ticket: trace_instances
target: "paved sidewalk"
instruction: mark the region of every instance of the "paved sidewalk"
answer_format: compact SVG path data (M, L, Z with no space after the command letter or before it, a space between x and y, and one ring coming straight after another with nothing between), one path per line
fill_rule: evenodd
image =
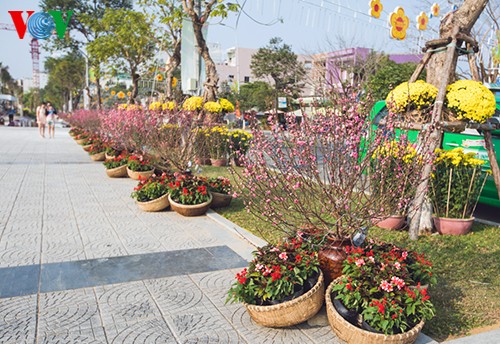
M215 214L193 218L185 218L172 212L146 213L140 211L129 196L136 183L132 180L108 178L101 163L92 162L85 152L69 137L66 130L56 129L56 139L40 139L36 129L0 127L0 343L288 343L338 343L328 324L324 311L308 322L289 329L267 329L254 324L240 304L224 305L226 291L234 279L234 274L245 266L253 247L239 235L243 231ZM420 335L418 343L432 343L428 337Z

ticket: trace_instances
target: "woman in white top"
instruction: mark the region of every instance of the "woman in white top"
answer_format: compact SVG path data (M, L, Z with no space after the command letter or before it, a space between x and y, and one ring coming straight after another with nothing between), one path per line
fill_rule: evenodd
M37 107L36 112L37 124L38 124L40 136L45 139L45 135L46 115L46 103L42 101L42 104Z
M48 126L48 130L49 138L54 138L55 130L55 119L56 111L54 107L49 103L51 102L47 103L46 114L46 118Z

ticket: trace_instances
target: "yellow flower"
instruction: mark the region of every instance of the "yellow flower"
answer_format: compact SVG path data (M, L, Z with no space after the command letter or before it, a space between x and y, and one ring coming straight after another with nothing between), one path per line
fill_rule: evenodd
M166 111L167 110L171 111L175 109L176 107L176 103L172 101L169 101L163 104L162 105L162 110Z
M427 25L429 21L429 18L426 13L422 11L417 17L416 19L417 23L416 25L418 30L424 31L422 30L427 30Z
M456 114L458 119L464 119L474 121L479 123L483 123L495 113L496 106L494 94L481 83L471 80L460 80L447 87L447 92L445 102L445 106Z
M162 104L159 102L152 102L149 106L149 110L156 111L158 111L162 109Z
M231 102L224 98L219 98L219 100L218 101L222 109L222 111L227 112L233 112L235 109L234 105Z
M206 102L203 107L205 111L209 112L210 113L220 113L222 110L222 108L220 104L216 102L210 101L208 102Z
M440 13L440 8L439 4L435 3L431 6L431 12L433 17L438 17Z
M409 18L405 14L405 10L401 7L397 7L390 17L391 32L390 33L391 37L400 40L404 40L406 37L406 31L409 26Z
M390 110L397 113L406 112L404 111L415 109L421 110L433 104L437 95L438 91L436 87L421 80L419 80L413 83L404 82L393 89L388 95L386 99L387 105Z
M115 96L116 95L116 91L112 90L111 93L112 96Z
M370 16L371 16L379 19L383 9L383 5L380 2L380 0L371 0L370 3L370 10L369 12Z
M117 96L120 100L121 99L125 98L125 93L123 91L119 91L121 92L118 92Z
M161 74L157 74L156 76L156 80L160 82L164 81L163 80L163 75Z
M193 111L201 110L203 105L203 97L193 96L189 98L184 102L182 107L184 110Z

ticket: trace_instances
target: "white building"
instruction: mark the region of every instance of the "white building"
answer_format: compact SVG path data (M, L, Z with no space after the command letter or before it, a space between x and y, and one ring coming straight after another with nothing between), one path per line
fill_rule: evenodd
M23 92L25 93L29 92L29 90L33 88L33 79L31 78L23 78L22 81ZM43 72L39 72L40 84L40 89L41 89L45 88L48 82L48 74Z

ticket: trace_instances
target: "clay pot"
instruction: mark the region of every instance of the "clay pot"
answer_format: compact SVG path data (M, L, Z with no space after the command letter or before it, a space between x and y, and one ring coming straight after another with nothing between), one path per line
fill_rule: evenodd
M168 200L170 204L172 210L173 210L179 214L187 217L200 216L205 214L208 210L213 199L210 193L210 197L208 201L200 204L194 205L184 205L176 202L171 199L170 195L168 196Z
M380 228L391 230L398 230L402 228L405 223L405 217L401 215L393 215L381 221L376 222L376 226Z
M227 166L228 162L228 160L226 159L212 159L211 157L210 162L211 160L211 165L214 166L218 167Z
M328 242L319 250L318 255L319 260L321 269L325 277L325 284L328 285L334 280L338 277L342 275L343 263L347 256L345 251L345 247L351 244L349 238L340 239L332 238L327 238Z
M221 208L229 206L231 202L233 196L226 194L214 192L211 192L213 198L212 203L210 207L214 209L215 208Z
M470 232L475 218L474 217L467 219L446 218L442 217L433 217L433 221L436 228L439 233L443 235L464 235Z

